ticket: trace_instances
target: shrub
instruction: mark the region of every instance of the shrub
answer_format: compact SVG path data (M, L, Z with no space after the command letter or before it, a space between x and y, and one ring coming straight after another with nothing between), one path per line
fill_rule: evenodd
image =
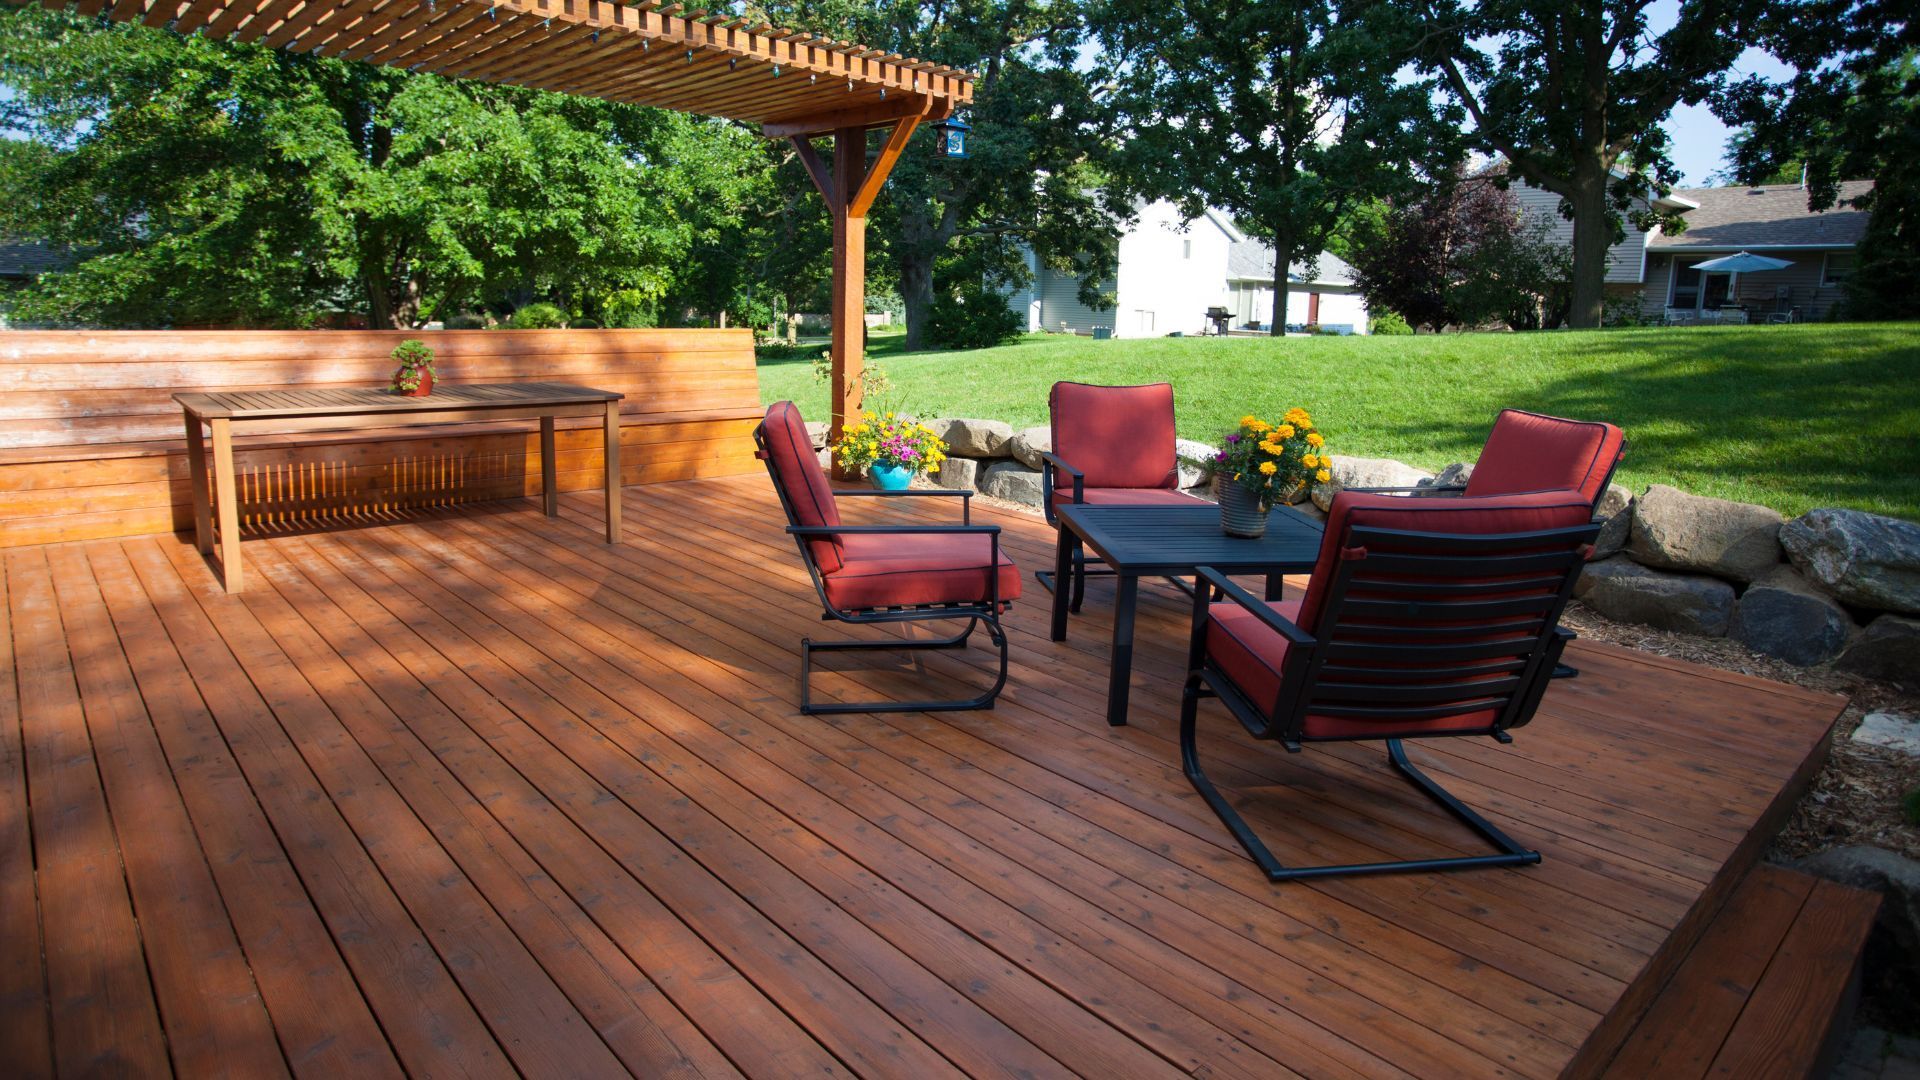
M598 321L588 318L574 319L568 324L568 328L575 329L600 329L601 325Z
M443 323L444 330L476 330L485 329L488 324L485 316L477 313L462 313L446 318Z
M1903 796L1902 807L1904 816L1908 824L1920 828L1920 788L1916 788Z
M1014 311L1003 296L976 287L963 290L959 295L942 294L935 299L929 318L929 335L935 344L954 349L977 349L1006 344L1019 337L1023 324L1022 316Z
M1369 319L1369 333L1373 335L1394 336L1408 336L1414 333L1413 329L1403 317L1394 312L1389 311Z
M507 321L508 328L524 330L531 329L564 328L567 324L567 313L553 303L537 302L521 307L514 311Z

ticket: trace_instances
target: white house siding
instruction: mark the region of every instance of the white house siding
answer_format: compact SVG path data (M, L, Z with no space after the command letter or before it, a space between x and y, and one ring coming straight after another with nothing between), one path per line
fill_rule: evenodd
M1838 284L1828 285L1823 282L1827 250L1767 250L1762 252L1770 257L1792 260L1793 265L1780 270L1737 275L1732 283L1733 295L1738 302L1750 305L1772 305L1778 287L1790 289L1790 303L1799 309L1801 319L1810 320L1824 319L1832 307L1843 299L1843 290ZM1676 258L1683 264L1721 257L1732 252L1663 252L1655 250L1648 253L1646 283L1642 298L1641 314L1650 320L1662 317L1671 300L1672 273ZM1852 255L1851 249L1836 249L1833 254Z
M1289 290L1286 325L1303 325L1317 323L1322 326L1347 326L1356 334L1367 334L1369 314L1364 297L1348 287L1319 284L1294 283ZM1264 283L1238 282L1233 287L1230 308L1235 315L1233 324L1236 328L1252 324L1269 325L1274 299L1272 286Z
M1515 176L1509 189L1525 214L1540 217L1548 223L1551 238L1556 242L1571 246L1573 239L1573 223L1559 213L1561 196L1533 187ZM1605 283L1609 285L1637 285L1642 279L1642 261L1646 249L1647 233L1629 222L1623 222L1626 238L1609 249ZM1635 199L1635 209L1645 209L1644 200Z
M1183 221L1172 203L1158 202L1142 208L1138 222L1120 239L1117 305L1111 315L1116 337L1156 337L1175 332L1197 334L1207 327L1206 312L1211 307L1231 305L1224 276L1230 239L1210 216L1203 216L1182 229Z

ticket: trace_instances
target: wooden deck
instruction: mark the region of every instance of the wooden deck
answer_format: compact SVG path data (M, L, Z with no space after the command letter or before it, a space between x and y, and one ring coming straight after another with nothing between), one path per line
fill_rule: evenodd
M446 1075L877 1075L1552 1076L1600 1068L1736 882L1817 760L1839 700L1613 648L1576 646L1580 679L1559 684L1511 748L1463 741L1415 747L1415 758L1546 860L1525 870L1268 885L1180 776L1173 736L1185 599L1162 585L1143 589L1132 728L1109 730L1102 717L1109 586L1096 581L1068 644L1047 641L1045 595L1034 586L1012 616L1013 680L994 712L812 719L795 714L798 639L822 624L762 476L627 488L625 546L600 544L598 499L570 494L556 523L526 499L364 522L354 529L250 539L253 588L230 598L186 541L167 535L5 551L0 671L0 1055L12 1074ZM1226 714L1214 709L1209 767L1284 858L1358 859L1455 849L1466 838L1363 747L1312 748L1300 756L1245 741L1231 763ZM922 678L980 680L989 657L979 650L935 657L924 674L895 668L821 675L822 695L901 695ZM1027 571L1046 564L1052 536L1036 518L983 512ZM884 521L939 509L871 508Z

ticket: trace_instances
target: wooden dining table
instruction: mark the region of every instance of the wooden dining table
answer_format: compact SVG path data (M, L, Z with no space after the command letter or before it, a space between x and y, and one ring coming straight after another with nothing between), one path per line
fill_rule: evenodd
M241 592L244 585L233 439L238 435L266 430L277 433L368 429L412 424L539 420L544 512L557 517L555 421L562 418L604 417L605 514L607 543L618 543L620 531L620 403L623 393L564 383L442 385L426 396L402 396L383 389L359 388L182 393L173 395L184 414L194 513L195 542L201 553L213 555L217 539L219 569L228 593ZM206 445L211 438L211 468Z

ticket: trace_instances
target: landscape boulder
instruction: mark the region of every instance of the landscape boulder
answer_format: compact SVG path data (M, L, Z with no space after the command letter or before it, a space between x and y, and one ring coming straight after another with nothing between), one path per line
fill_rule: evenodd
M949 455L970 458L992 458L1009 456L1014 432L1010 425L1002 421L972 418L940 418L928 422L927 426L946 443Z
M1397 460L1336 456L1331 457L1331 481L1312 485L1311 496L1313 503L1324 511L1329 508L1334 494L1346 488L1414 488L1424 480L1431 480L1433 475Z
M1455 488L1464 488L1470 479L1474 468L1473 462L1449 464L1429 480L1420 481L1415 486L1441 489L1434 494L1445 494L1456 495L1461 492L1448 490Z
M1594 520L1603 523L1594 543L1595 550L1592 558L1596 560L1609 558L1625 549L1630 536L1632 519L1633 497L1630 490L1618 484L1609 484L1596 506Z
M1619 621L1640 623L1660 629L1713 637L1725 636L1731 623L1736 603L1733 587L1713 577L1664 573L1640 565L1623 555L1588 565L1575 586L1575 595L1603 616Z
M1014 434L1007 448L1012 457L1030 468L1037 469L1042 468L1041 454L1051 452L1052 447L1051 430L1050 426L1036 426L1023 429Z
M1850 736L1853 741L1886 748L1920 758L1920 720L1893 712L1881 711L1868 714Z
M1857 628L1847 611L1823 589L1807 581L1790 566L1780 565L1749 587L1740 597L1729 635L1754 651L1800 665L1821 664L1839 655Z
M1829 508L1813 510L1783 527L1779 538L1789 558L1810 578L1831 590L1841 601L1875 610L1911 614L1920 613L1920 524L1861 511Z
M1839 669L1872 678L1909 684L1920 684L1920 620L1889 614L1883 614L1870 621L1835 663Z
M978 490L983 495L1036 507L1042 506L1042 472L1015 461L999 461L988 465L980 476Z
M810 437L813 448L817 450L825 448L828 444L830 429L830 423L819 421L812 421L805 424Z
M1217 447L1196 440L1176 439L1178 481L1177 486L1182 489L1197 488L1207 483L1206 474L1203 468L1194 462L1204 462L1212 459L1220 453Z
M1637 562L1650 567L1709 574L1748 584L1765 575L1782 560L1779 536L1784 516L1766 507L1692 495L1664 485L1654 485L1635 501L1627 551Z
M977 459L961 457L948 457L940 466L939 471L930 475L929 479L937 486L953 490L977 489L981 465Z

